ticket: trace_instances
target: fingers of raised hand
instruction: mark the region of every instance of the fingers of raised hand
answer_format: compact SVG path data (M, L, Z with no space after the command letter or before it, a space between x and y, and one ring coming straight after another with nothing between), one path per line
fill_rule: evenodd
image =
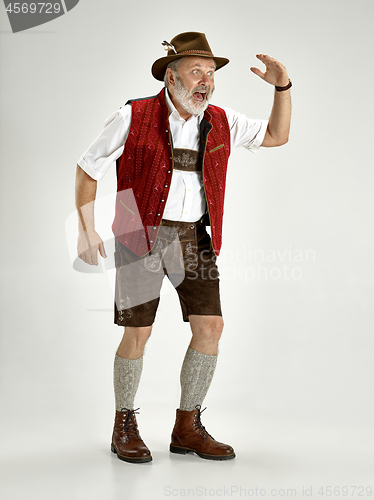
M255 67L251 67L250 70L255 74L261 78L263 79L265 75L264 73L257 68Z
M257 54L256 56L259 60L265 64L267 68L270 68L282 70L284 69L284 66L278 61L274 58L266 54Z
M262 54L258 54L255 56L261 60L271 62L278 62L275 58L267 54L264 54L260 53Z
M287 85L288 79L286 68L278 61L272 57L266 54L257 54L256 56L259 60L265 64L266 68L265 73L262 72L256 68L250 68L252 72L259 76L268 83L275 85L282 86Z
M257 54L256 57L258 59L265 64L269 63L270 62L274 59L268 55L264 54Z

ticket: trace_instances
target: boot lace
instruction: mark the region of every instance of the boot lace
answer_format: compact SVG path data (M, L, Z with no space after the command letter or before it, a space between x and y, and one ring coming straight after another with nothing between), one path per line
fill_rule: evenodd
M124 426L123 429L126 433L127 434L129 439L133 437L140 437L139 434L135 415L140 413L137 410L141 409L139 408L132 410L130 410L126 408L122 408L121 411L123 414L123 422ZM124 418L125 416L126 414L126 418Z
M206 406L202 411L201 409L201 405L196 405L195 407L198 413L194 415L196 418L193 420L194 424L193 428L197 431L204 437L209 437L214 440L214 438L210 435L202 424L201 420L201 416L202 412L206 410L207 408Z

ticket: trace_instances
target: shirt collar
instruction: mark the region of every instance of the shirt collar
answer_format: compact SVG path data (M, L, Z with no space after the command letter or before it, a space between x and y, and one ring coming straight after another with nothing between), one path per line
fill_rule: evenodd
M165 99L168 106L170 112L170 116L174 115L172 117L186 121L182 118L181 118L179 113L172 102L168 92L167 88L165 88ZM204 116L204 111L197 115L198 116L192 115L189 119L189 120L196 119L197 118L199 125Z

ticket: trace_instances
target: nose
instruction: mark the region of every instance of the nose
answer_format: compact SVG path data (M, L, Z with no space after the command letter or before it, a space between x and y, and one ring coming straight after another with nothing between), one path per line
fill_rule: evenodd
M208 75L203 74L200 81L201 85L208 86L209 86L210 82L210 77L209 79Z

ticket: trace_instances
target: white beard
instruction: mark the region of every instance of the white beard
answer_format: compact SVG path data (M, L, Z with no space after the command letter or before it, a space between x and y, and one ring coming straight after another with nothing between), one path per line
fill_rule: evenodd
M178 75L176 75L176 80L174 90L175 97L180 103L183 108L190 114L196 116L205 111L207 108L214 91L214 88L209 91L206 87L201 86L194 89L190 92L184 85ZM201 103L195 101L193 97L193 93L201 90L206 90L206 96L205 100Z

